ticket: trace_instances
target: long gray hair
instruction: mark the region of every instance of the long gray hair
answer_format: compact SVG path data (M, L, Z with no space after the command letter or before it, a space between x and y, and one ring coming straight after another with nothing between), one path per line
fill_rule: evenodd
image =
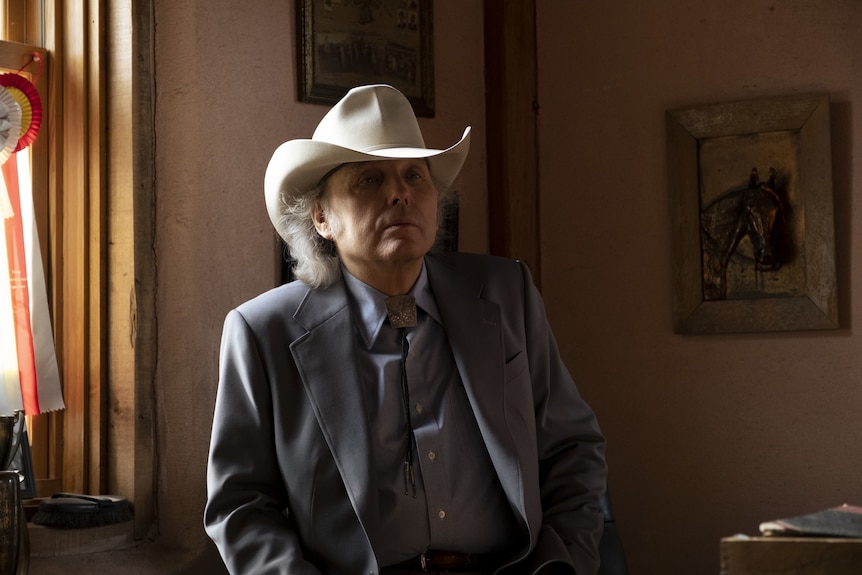
M313 210L317 202L325 201L324 195L327 181L333 170L314 188L288 196L283 195L281 202L281 213L276 230L286 243L289 257L293 260L292 276L314 288L326 287L335 282L340 276L340 264L334 241L326 239L317 232L312 219ZM444 216L457 202L457 192L452 188L442 189L435 179L434 184L438 191L438 228L435 249L450 239L445 235L453 232L442 225Z

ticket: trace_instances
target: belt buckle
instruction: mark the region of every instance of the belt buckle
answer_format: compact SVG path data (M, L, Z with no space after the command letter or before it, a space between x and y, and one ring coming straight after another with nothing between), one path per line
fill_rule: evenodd
M427 572L427 563L425 551L419 555L419 559L420 567L423 572Z

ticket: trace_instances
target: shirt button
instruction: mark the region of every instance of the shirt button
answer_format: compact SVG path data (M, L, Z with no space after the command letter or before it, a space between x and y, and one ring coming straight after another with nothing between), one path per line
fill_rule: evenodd
M440 520L445 519L446 513L445 511L441 509L441 510L438 511L438 516Z
M417 403L415 406L415 410L417 414L421 414L423 411L423 407L421 403Z
M436 458L436 453L432 451L429 451L428 456L429 460L434 461Z

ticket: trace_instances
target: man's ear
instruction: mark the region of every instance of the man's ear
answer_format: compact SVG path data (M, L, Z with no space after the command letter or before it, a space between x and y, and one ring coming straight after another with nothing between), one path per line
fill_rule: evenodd
M325 210L320 201L316 201L312 209L312 221L319 235L326 239L330 240L332 239L332 235L329 223L326 218Z

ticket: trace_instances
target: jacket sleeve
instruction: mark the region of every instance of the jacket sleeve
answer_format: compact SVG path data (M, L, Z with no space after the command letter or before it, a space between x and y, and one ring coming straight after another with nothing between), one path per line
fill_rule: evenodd
M525 297L525 325L532 383L539 463L540 489L543 518L539 542L530 563L538 568L554 557L542 557L542 549L558 549L561 542L568 551L576 575L595 575L599 565L598 546L604 524L600 501L606 489L607 470L604 454L605 442L593 411L582 398L562 360L548 320L542 299L525 264L521 263ZM548 567L547 572L539 569L538 573L559 573Z
M318 575L320 571L304 560L298 539L288 516L286 488L281 478L274 444L272 399L267 375L254 334L240 312L234 310L226 317L220 351L219 379L207 471L207 499L204 515L205 529L216 545L229 572L234 575L253 573L264 574Z

